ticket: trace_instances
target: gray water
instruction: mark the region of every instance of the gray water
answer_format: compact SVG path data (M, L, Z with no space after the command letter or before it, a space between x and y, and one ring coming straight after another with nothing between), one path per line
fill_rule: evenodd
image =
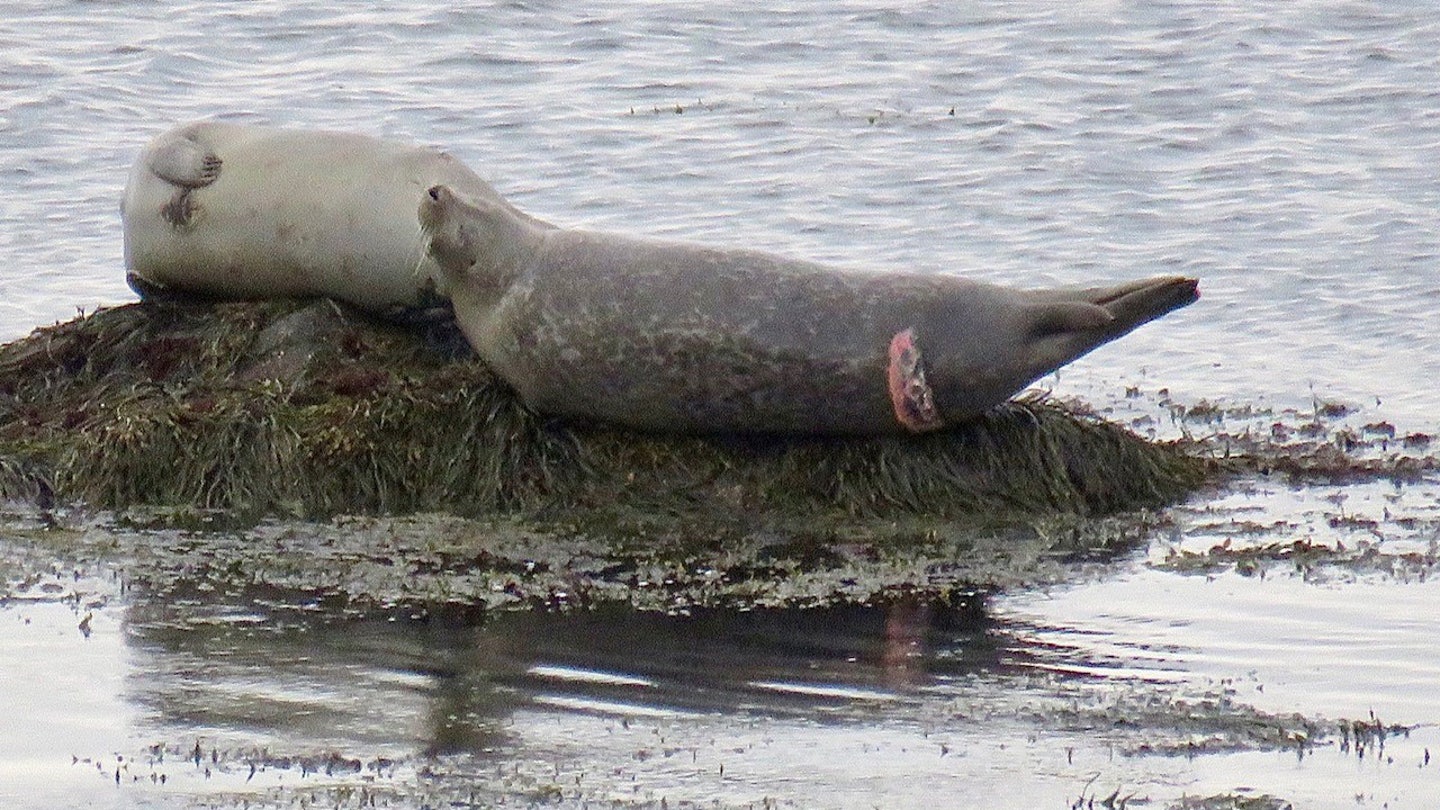
M924 269L1019 285L1073 284L1179 272L1201 278L1202 300L1041 381L1042 386L1173 436L1162 402L1309 410L1318 399L1356 408L1355 424L1387 422L1404 432L1439 433L1440 326L1440 18L1427 3L1034 2L867 4L598 3L391 4L301 8L284 3L21 2L0 17L0 340L95 306L125 302L118 203L129 163L148 138L180 121L209 118L356 131L443 147L471 165L521 208L558 223L753 247L844 265ZM1164 798L1253 787L1315 806L1425 805L1435 770L1414 766L1440 718L1433 649L1440 622L1432 583L1387 572L1323 577L1182 574L1160 564L1174 548L1210 546L1264 523L1282 540L1376 544L1397 554L1422 553L1440 537L1440 491L1433 477L1414 483L1299 488L1266 484L1185 505L1174 536L1069 586L999 596L993 619L1035 653L922 680L921 699L872 673L824 679L865 693L748 710L747 697L696 708L591 692L558 700L541 684L624 667L574 646L517 653L521 687L500 679L506 736L474 744L517 771L629 769L635 795L739 807L772 799L795 806L925 806L935 793L1017 806L1067 806L1097 770ZM174 626L200 621L247 627L303 659L307 637L354 681L288 672L252 649L246 656L150 638L162 621L143 595L120 594L96 607L92 635L79 637L74 607L44 598L0 611L0 715L0 797L18 807L63 802L128 805L108 771L160 738L306 749L360 742L401 760L427 748L438 675L421 664L466 645L443 639L390 638L337 651L322 627L299 631L198 606ZM1373 710L1417 729L1404 773L1375 759L1340 766L1269 753L1115 761L1105 740L1039 737L1022 723L977 728L936 706L1028 700L1023 672L1080 673L1105 683L1221 683L1260 710L1360 719ZM158 710L144 683L157 670L159 683L210 682L235 697L236 711ZM325 714L330 699L370 718L307 730L255 712ZM778 683L800 680L809 665L759 655ZM654 646L637 650L629 677L653 682ZM204 796L217 782L175 771L172 784ZM941 639L924 660L942 660L964 643ZM728 750L731 779L691 777L716 770ZM723 661L734 651L723 635L706 654ZM84 776L72 758L110 758ZM240 773L223 790L260 790ZM550 632L518 627L516 640Z

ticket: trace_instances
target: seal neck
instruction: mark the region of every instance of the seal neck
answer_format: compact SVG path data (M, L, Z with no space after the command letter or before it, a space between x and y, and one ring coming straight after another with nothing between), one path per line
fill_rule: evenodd
M524 213L503 200L499 200L504 212L497 212L490 221L493 228L491 241L488 246L489 272L503 286L508 287L525 269L542 246L547 231L554 230L555 226ZM472 267L473 273L486 262L482 260Z

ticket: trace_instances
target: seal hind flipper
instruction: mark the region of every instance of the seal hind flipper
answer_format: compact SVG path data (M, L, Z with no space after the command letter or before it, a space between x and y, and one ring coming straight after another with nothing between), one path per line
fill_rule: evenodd
M1058 368L1109 342L1127 334L1141 325L1198 300L1198 281L1180 277L1156 277L1111 287L1035 293L1026 309L1033 321L1029 331L1031 360L1038 376ZM1104 319L1094 316L1097 312L1104 315Z
M1182 277L1156 277L1110 288L1097 303L1113 315L1115 322L1112 328L1113 336L1118 337L1141 325L1194 302L1199 298L1198 283L1195 279Z
M1027 313L1031 319L1030 334L1033 339L1059 334L1099 330L1109 326L1115 321L1115 316L1103 306L1084 302L1059 302L1029 305Z
M1103 308L1114 317L1111 327L1117 336L1132 330L1140 325L1198 300L1198 282L1192 278L1173 276L1158 276L1106 287L1074 288L1026 291L1031 305L1075 303L1091 304Z

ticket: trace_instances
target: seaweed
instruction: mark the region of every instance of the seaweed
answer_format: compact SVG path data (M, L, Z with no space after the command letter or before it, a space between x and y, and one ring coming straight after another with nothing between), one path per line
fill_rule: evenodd
M809 516L1001 520L1056 513L1089 516L1164 505L1202 485L1218 467L1176 444L1148 442L1122 428L1043 397L1021 398L946 432L910 437L694 436L650 434L565 422L533 412L478 359L436 349L417 332L326 300L248 302L147 302L104 309L35 332L0 348L0 497L80 503L107 510L143 505L320 518L333 515L444 512L466 516L583 514L602 520L805 518Z

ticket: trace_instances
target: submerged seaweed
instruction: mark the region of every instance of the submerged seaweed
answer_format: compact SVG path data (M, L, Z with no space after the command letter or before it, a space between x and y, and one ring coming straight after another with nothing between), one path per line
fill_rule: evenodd
M1147 442L1124 429L1041 398L1012 402L953 430L927 436L862 438L682 436L652 435L564 423L532 412L477 359L447 357L413 332L325 301L238 303L146 303L101 310L0 347L0 495L119 508L141 504L315 517L344 513L450 512L463 515L516 514L542 518L579 509L617 519L639 518L831 515L991 519L1052 513L1092 515L1164 504L1203 482L1208 465L1172 445Z

